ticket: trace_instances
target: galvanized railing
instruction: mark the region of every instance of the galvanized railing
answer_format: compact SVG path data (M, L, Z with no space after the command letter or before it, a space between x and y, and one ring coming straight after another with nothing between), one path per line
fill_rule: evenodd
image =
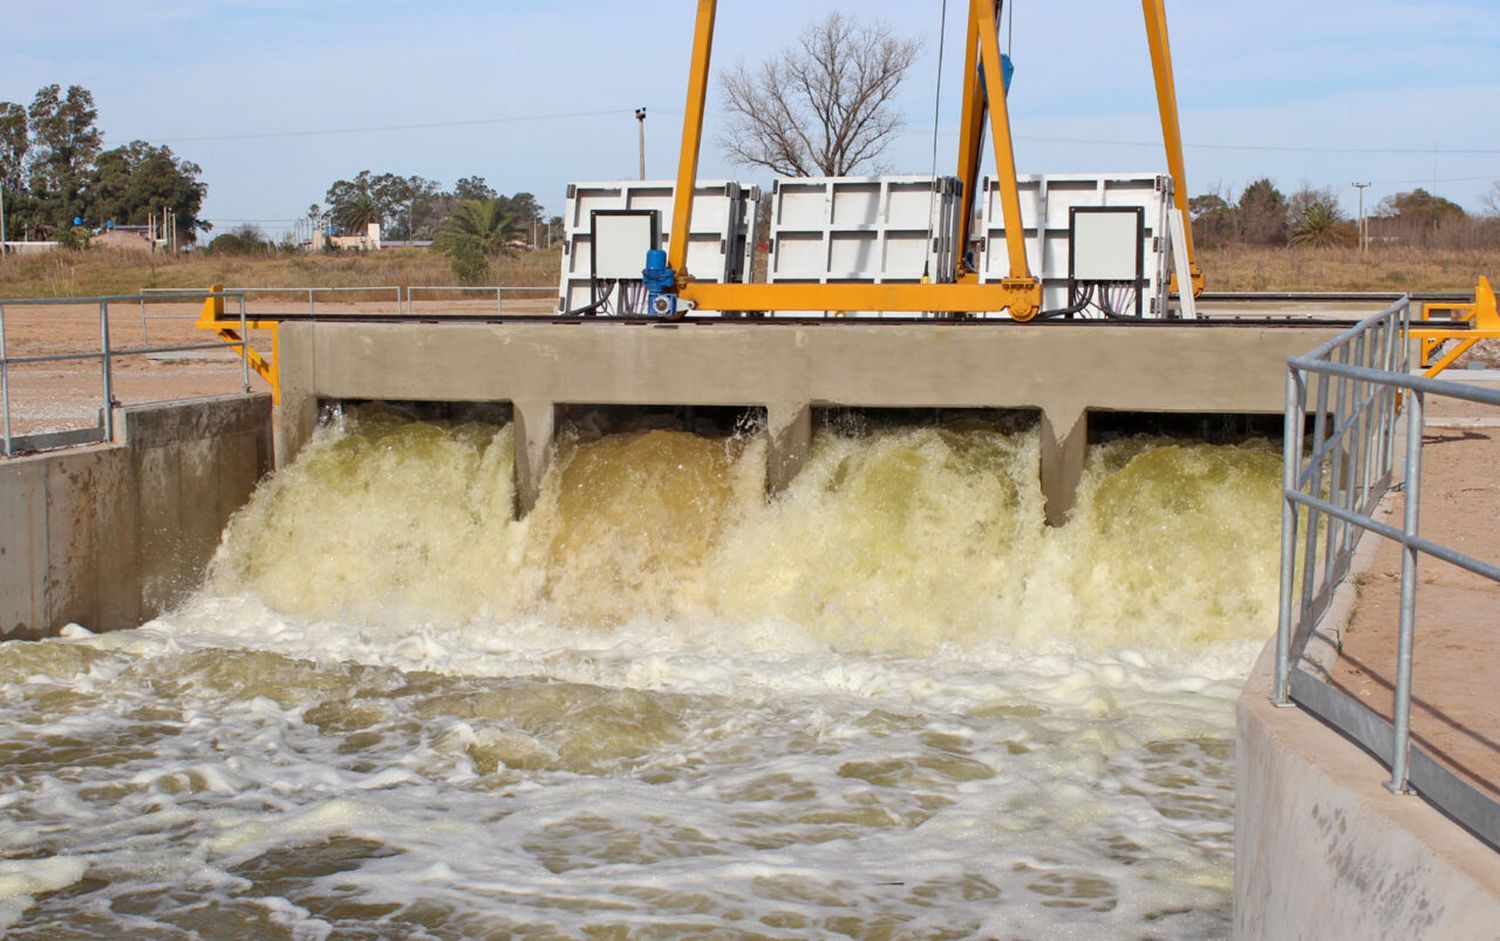
M1419 534L1425 397L1438 396L1500 407L1500 391L1411 375L1411 301L1407 297L1303 356L1288 359L1279 619L1274 704L1301 707L1315 714L1378 757L1392 771L1387 787L1397 793L1417 792L1491 844L1500 846L1500 805L1411 742L1410 727L1418 558L1424 554L1500 583L1500 568L1457 551ZM1358 700L1305 669L1304 653L1340 582L1348 575L1356 545L1368 531L1402 546L1397 662L1393 715L1390 722ZM1375 509L1393 482L1396 433L1404 411L1404 526L1397 528L1374 518ZM1313 424L1310 441L1306 433L1309 416Z
M441 294L478 295L486 299L493 294L495 314L500 315L505 312L505 300L508 295L511 299L539 297L549 299L556 298L558 291L557 286L467 286L413 285L406 288L406 314L413 314L418 293L426 295L432 300L439 300L436 296Z
M394 303L392 313L401 314L403 306L402 287L393 285L363 287L355 286L323 287L254 287L238 288L232 293L250 298L273 295L301 298L305 296L308 314L316 314L320 298L325 305L343 303L358 303L358 301L339 301L337 297L361 294L376 298L376 303L385 303L387 299ZM189 289L161 288L146 288L143 293L158 297L171 297L175 299L201 298L206 295Z
M110 304L142 305L162 298L142 294L81 297L0 299L0 449L0 454L8 458L19 452L111 440L114 436L114 362L117 358L175 352L223 350L227 347L244 349L248 343L246 327L247 315L243 291L226 291L218 294L177 292L171 299L201 301L215 297L238 300L241 340L231 343L218 340L202 343L114 348L110 338ZM101 367L101 395L100 424L94 427L53 434L14 435L12 428L12 391L11 368L17 366L92 360L98 359ZM99 350L95 351L11 356L8 349L6 322L6 308L76 305L98 305L99 317ZM243 390L248 393L251 389L249 359L243 355Z

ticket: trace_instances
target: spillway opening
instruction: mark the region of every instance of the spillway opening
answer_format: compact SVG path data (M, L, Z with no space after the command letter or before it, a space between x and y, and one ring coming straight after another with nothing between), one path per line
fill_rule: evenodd
M1184 412L1162 413L1090 410L1088 414L1088 440L1091 445L1103 444L1139 436L1197 442L1212 445L1239 445L1247 442L1281 438L1283 431L1283 417L1279 414L1219 413L1190 413Z
M555 405L555 423L561 447L590 442L609 435L656 431L685 432L707 438L732 438L757 433L766 427L766 408L754 406L676 405L616 405L571 403Z
M489 425L507 425L513 420L514 410L511 403L502 401L459 401L319 399L318 424L324 426L338 422L347 414L363 409L379 409L413 422L475 423Z
M824 430L845 437L860 437L908 428L947 428L957 430L984 430L1010 435L1024 434L1035 430L1040 421L1040 410L1031 409L959 408L879 408L852 406L831 406L812 409L814 430Z

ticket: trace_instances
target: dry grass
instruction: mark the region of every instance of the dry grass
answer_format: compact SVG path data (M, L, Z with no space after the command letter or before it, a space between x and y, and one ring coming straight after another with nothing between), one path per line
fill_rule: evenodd
M1200 251L1199 263L1206 276L1208 291L1472 291L1480 275L1500 276L1500 250L1427 249L1404 247L1373 247L1365 257L1355 249L1298 247L1294 248L1228 247Z
M0 297L56 297L138 293L144 288L178 288L201 289L218 282L231 288L274 287L364 287L456 284L455 278L443 255L423 249L394 249L371 254L272 254L264 256L224 255L196 252L169 259L117 251L58 252L0 258ZM555 285L559 279L559 249L553 248L501 259L492 268L489 284L526 286Z
M0 297L49 297L136 293L143 288L205 288L214 282L233 287L333 287L451 285L455 279L443 256L424 249L395 249L372 254L273 254L266 256L214 255L202 252L166 259L112 251L64 252L0 259ZM1500 250L1466 250L1375 247L1364 258L1354 249L1228 247L1202 250L1199 258L1211 291L1471 291L1480 274L1500 275ZM499 260L491 272L490 284L536 286L558 283L559 248Z

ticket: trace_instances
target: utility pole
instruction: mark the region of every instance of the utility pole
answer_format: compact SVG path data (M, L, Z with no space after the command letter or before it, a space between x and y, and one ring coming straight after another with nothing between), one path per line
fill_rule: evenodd
M1371 182L1357 183L1351 184L1359 190L1359 224L1358 229L1361 255L1366 255L1368 246L1367 224L1365 212L1365 190L1373 184Z
M4 203L4 188L3 181L0 181L0 257L4 256L6 249L6 233Z
M645 106L635 110L635 115L638 122L639 135L639 179L642 181L646 180L645 124L647 112Z

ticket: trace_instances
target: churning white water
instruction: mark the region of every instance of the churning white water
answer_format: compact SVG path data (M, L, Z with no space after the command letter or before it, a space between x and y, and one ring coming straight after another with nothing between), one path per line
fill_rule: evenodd
M298 463L267 481L231 526L203 592L181 609L136 631L0 647L0 927L9 937L314 938L725 938L1212 937L1226 935L1230 907L1233 699L1254 652L1273 627L1279 458L1269 449L1130 440L1096 448L1072 522L1058 530L1043 527L1034 435L955 427L818 435L811 462L784 496L765 502L761 444L655 430L566 445L531 516L514 520L510 428L413 422L370 410L322 432Z

